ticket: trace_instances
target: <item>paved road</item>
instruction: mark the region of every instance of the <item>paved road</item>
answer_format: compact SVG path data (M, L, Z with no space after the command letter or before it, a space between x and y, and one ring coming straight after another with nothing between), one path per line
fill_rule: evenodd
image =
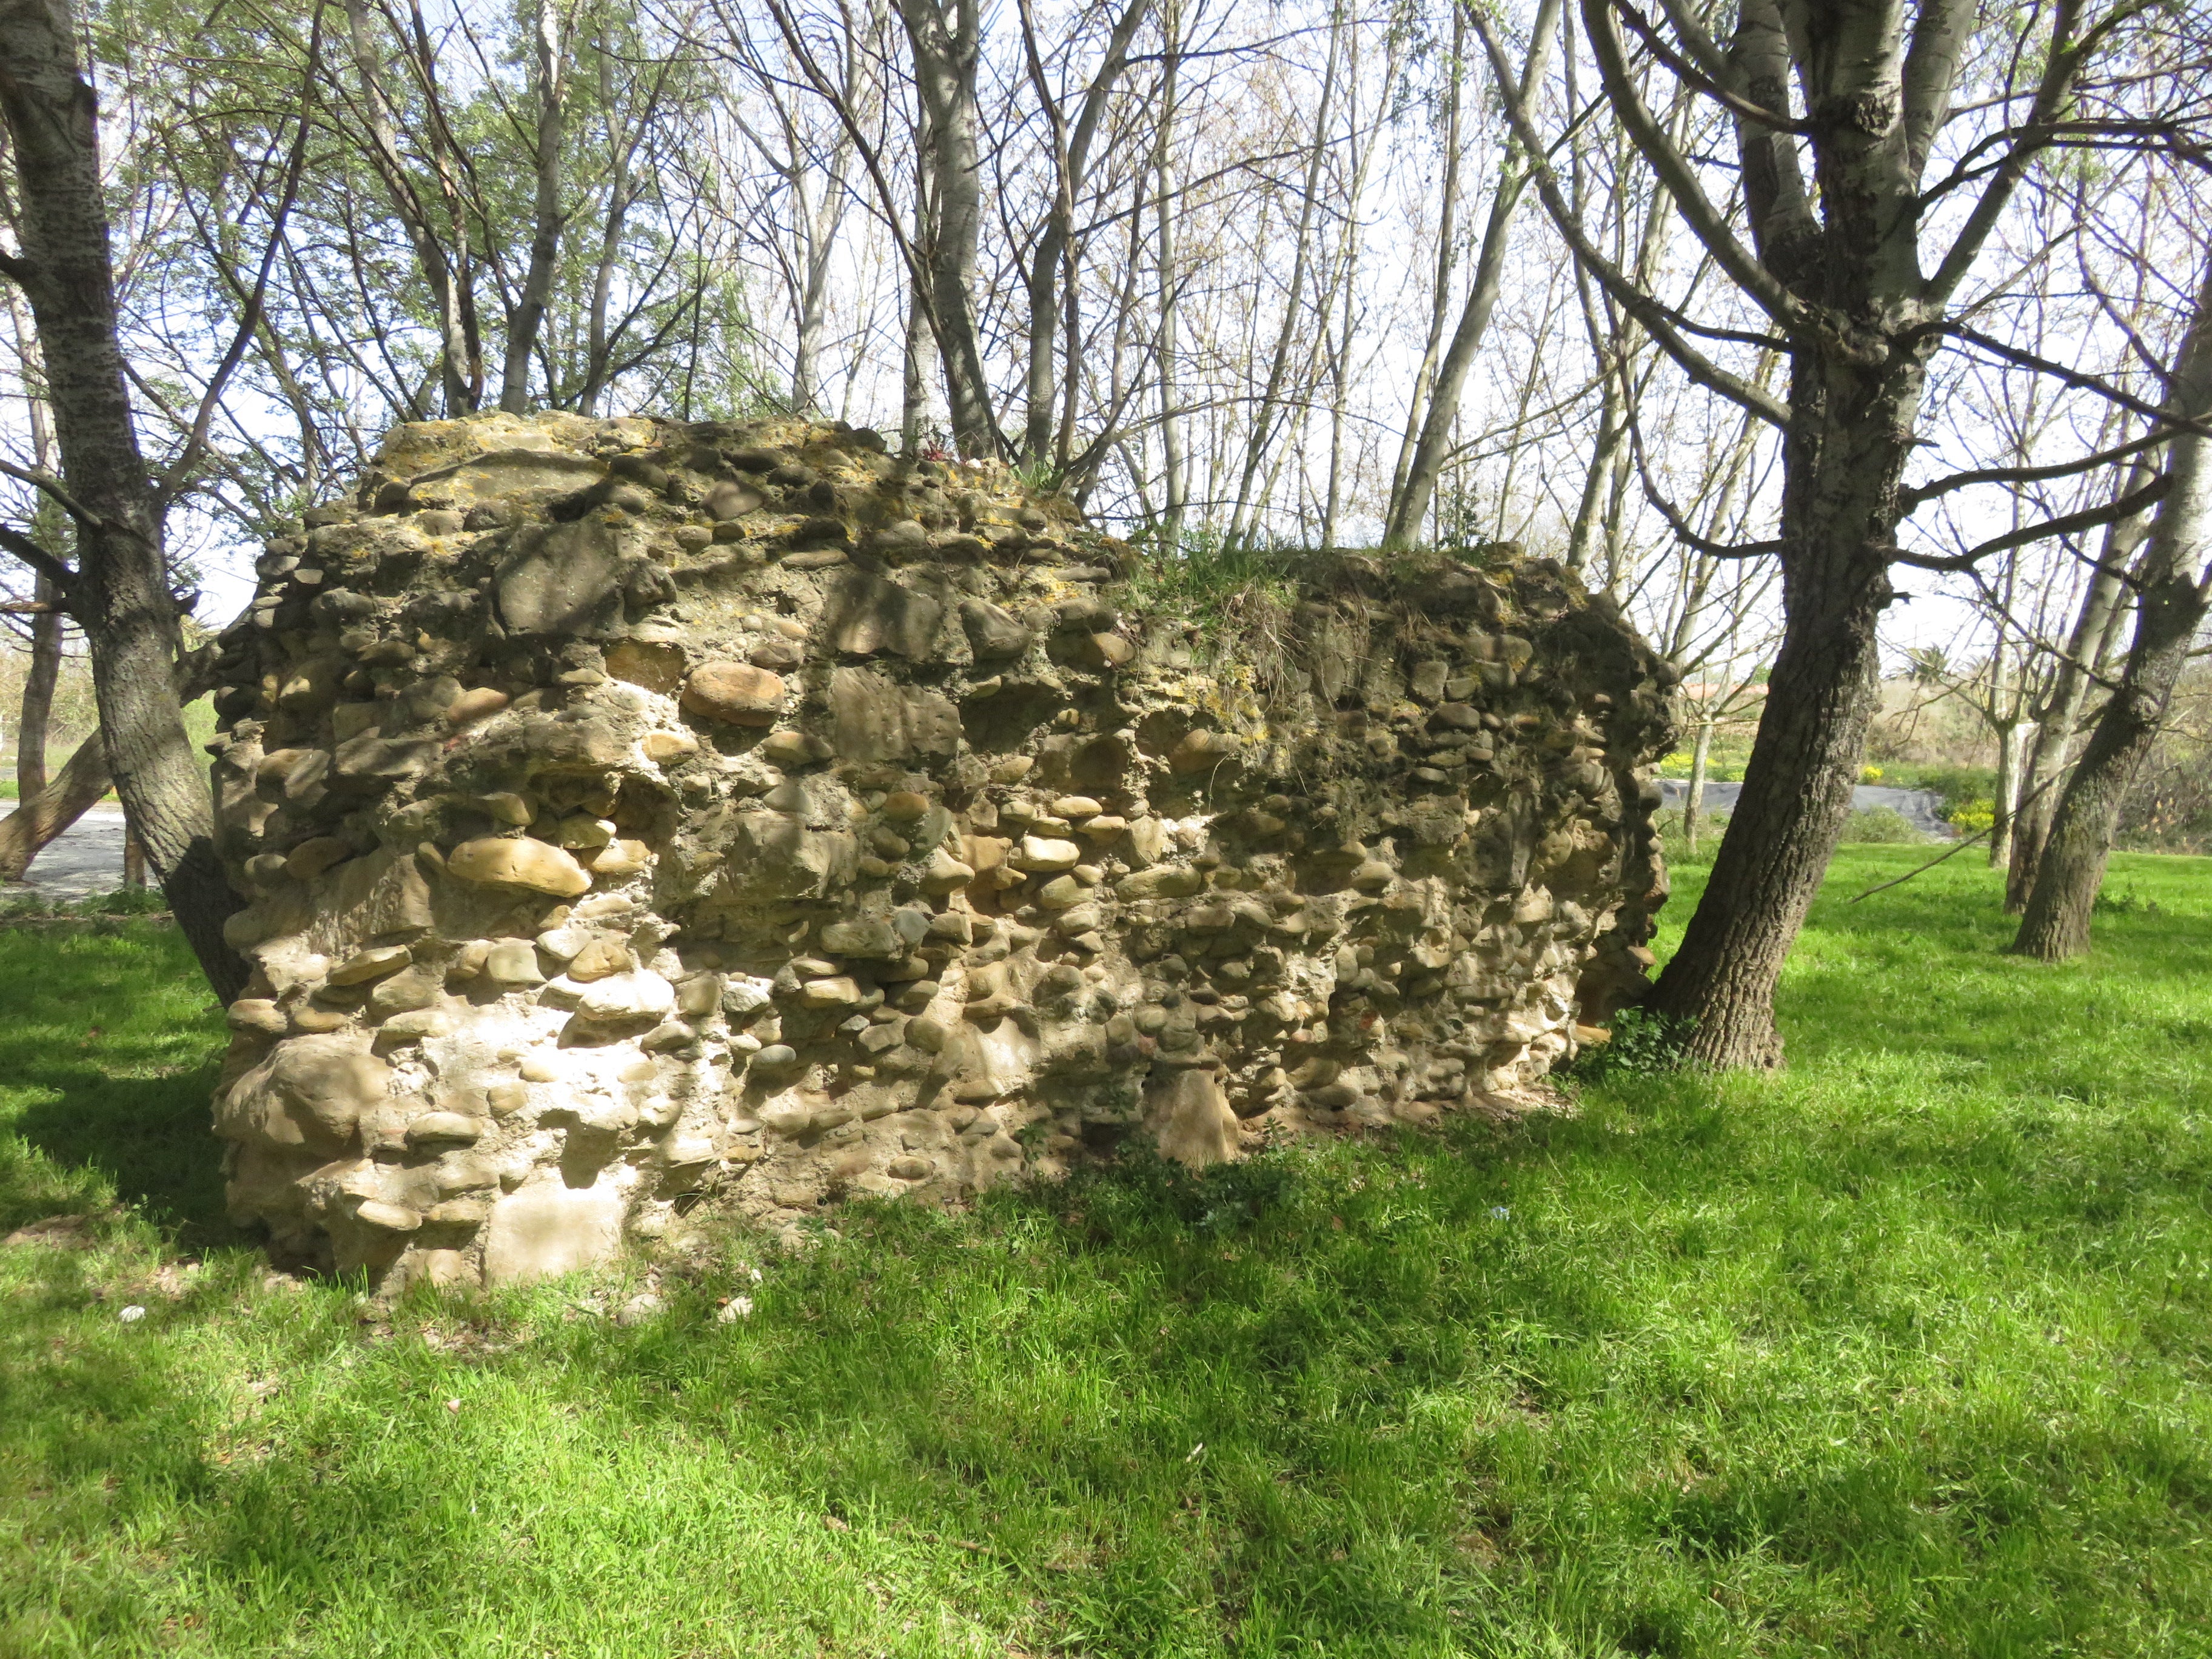
M1887 807L1896 811L1920 832L1942 839L1954 839L1958 832L1941 817L1942 798L1935 792L1862 785L1853 790L1853 806L1857 809ZM1741 792L1741 783L1710 781L1705 785L1704 805L1706 811L1725 813L1732 811ZM1687 783L1685 780L1661 779L1664 806L1680 808L1687 794Z
M125 822L119 808L98 807L88 812L34 859L27 874L27 886L58 899L76 899L114 890L121 885Z

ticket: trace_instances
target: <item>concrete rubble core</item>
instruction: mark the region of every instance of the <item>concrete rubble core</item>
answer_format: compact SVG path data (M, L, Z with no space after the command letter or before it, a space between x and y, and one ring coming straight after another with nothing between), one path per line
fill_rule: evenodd
M214 783L222 850L248 905L229 931L254 965L216 1100L234 1214L264 1226L280 1260L367 1271L382 1285L504 1283L571 1269L672 1231L701 1200L779 1225L854 1193L953 1201L1004 1180L1052 1176L1135 1134L1191 1165L1237 1157L1273 1132L1428 1122L1525 1091L1640 990L1664 885L1647 766L1671 744L1670 674L1619 617L1554 565L1504 549L1395 568L1346 557L1304 589L1267 659L1214 664L1185 617L1148 613L1121 581L1129 551L1001 469L888 456L876 434L788 420L720 425L495 415L398 428L349 506L319 507L266 551L252 611L224 635Z

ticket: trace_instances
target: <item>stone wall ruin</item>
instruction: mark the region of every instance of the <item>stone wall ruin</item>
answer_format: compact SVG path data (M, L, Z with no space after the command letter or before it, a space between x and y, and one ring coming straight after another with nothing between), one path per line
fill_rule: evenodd
M383 1284L504 1282L580 1267L672 1228L702 1197L773 1225L854 1193L951 1200L1006 1179L1048 1176L1136 1134L1192 1164L1232 1158L1274 1131L1427 1121L1527 1089L1639 990L1663 884L1645 767L1669 745L1669 676L1616 614L1553 565L1512 555L1384 569L1346 558L1301 592L1267 659L1209 664L1204 632L1124 581L1129 552L1001 469L890 456L873 433L787 421L728 425L495 415L396 429L350 505L319 507L266 551L252 609L222 636L214 778L220 841L246 905L229 931L253 965L216 1102L232 1208L288 1260L368 1270Z

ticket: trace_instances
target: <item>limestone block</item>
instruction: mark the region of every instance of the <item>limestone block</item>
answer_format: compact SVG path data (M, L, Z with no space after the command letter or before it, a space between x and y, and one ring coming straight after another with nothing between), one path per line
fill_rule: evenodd
M592 982L583 991L576 1012L592 1021L609 1023L658 1022L673 1012L675 1005L674 988L664 976L647 969L636 969Z
M495 574L495 591L500 615L509 633L565 637L590 636L619 618L622 563L617 532L594 517L564 524L520 526L513 535L510 552Z
M706 718L741 726L773 725L782 706L785 691L783 680L775 673L740 661L709 662L693 671L685 683L681 702L685 709Z
M838 668L831 675L827 697L832 724L831 744L838 757L856 762L881 762L915 757L945 756L955 752L961 738L959 714L948 698L933 691L902 685L870 669Z
M809 980L801 987L801 1000L805 1006L812 1008L837 1008L855 1006L863 1000L863 994L854 978L839 975Z
M336 836L316 836L300 843L293 848L286 860L286 872L294 880L304 882L313 881L337 865L352 857L355 850L349 843Z
M556 1176L526 1185L495 1202L484 1230L483 1277L487 1285L526 1283L581 1270L611 1257L618 1248L624 1206L621 1194L611 1187L568 1188Z
M878 958L902 956L906 944L888 919L868 918L832 923L821 932L823 947L838 956Z
M1018 869L1031 872L1044 872L1070 870L1082 860L1082 849L1076 842L1034 835L1026 835L1007 860Z
M536 948L529 940L503 939L493 943L484 959L483 976L505 988L531 987L542 983L544 977L538 968Z
M355 953L328 971L326 983L342 987L366 982L399 970L412 960L410 950L405 945L375 946Z
M218 1131L234 1139L256 1140L268 1146L297 1147L325 1158L337 1153L354 1139L360 1116L385 1099L391 1068L368 1053L364 1041L351 1035L301 1036L279 1043L268 1056L231 1085L218 1103Z
M684 681L685 654L680 644L672 641L632 638L617 641L605 653L606 672L611 676L661 695L673 695Z
M1020 656L1027 651L1034 641L1033 632L1002 607L976 598L962 601L957 612L975 659L996 662Z
M410 1146L419 1146L441 1143L472 1144L482 1137L489 1127L484 1120L454 1112L430 1112L411 1120L406 1129L406 1140Z
M562 897L573 897L590 890L591 878L570 854L549 843L527 837L482 838L463 843L447 856L447 869L453 875L470 881L520 887Z
M492 688L478 688L462 692L445 706L442 717L458 730L488 719L506 708L511 700L506 693Z
M616 836L605 846L588 854L585 860L595 878L618 881L638 873L648 866L652 859L651 848L643 841Z
M831 645L841 653L866 655L887 651L918 662L930 656L942 622L943 607L936 599L890 580L856 571L846 575L835 590L828 611L827 629Z
M434 919L429 891L416 858L394 849L380 848L374 853L339 865L319 898L319 904L355 937L367 938L418 933L431 927Z
M721 863L722 891L732 899L746 902L816 896L851 882L858 854L856 838L848 832L811 830L798 817L779 811L754 811L738 814L731 823L730 849Z
M1185 866L1161 865L1130 874L1116 884L1116 890L1123 898L1134 900L1160 897L1182 897L1195 895L1204 889L1204 876L1199 870Z

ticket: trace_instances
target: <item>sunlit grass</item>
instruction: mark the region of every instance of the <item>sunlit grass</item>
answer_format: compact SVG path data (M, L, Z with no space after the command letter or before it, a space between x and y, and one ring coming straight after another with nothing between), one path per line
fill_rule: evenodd
M173 934L0 935L0 1231L58 1212L94 1215L88 1247L0 1249L0 1654L603 1655L2191 1654L2212 1650L2212 1219L2204 1103L2212 1097L2212 864L2118 859L2092 957L2057 969L2005 957L1996 878L1969 854L1856 906L1848 896L1924 860L1928 848L1863 848L1844 856L1784 981L1790 1069L1774 1078L1638 1077L1583 1091L1579 1115L1432 1139L1296 1146L1197 1183L1144 1167L991 1201L972 1216L853 1208L811 1255L781 1256L732 1235L697 1269L660 1277L661 1312L629 1328L611 1321L645 1275L377 1312L342 1285L270 1289L252 1255L224 1243L204 1103L222 1031Z

